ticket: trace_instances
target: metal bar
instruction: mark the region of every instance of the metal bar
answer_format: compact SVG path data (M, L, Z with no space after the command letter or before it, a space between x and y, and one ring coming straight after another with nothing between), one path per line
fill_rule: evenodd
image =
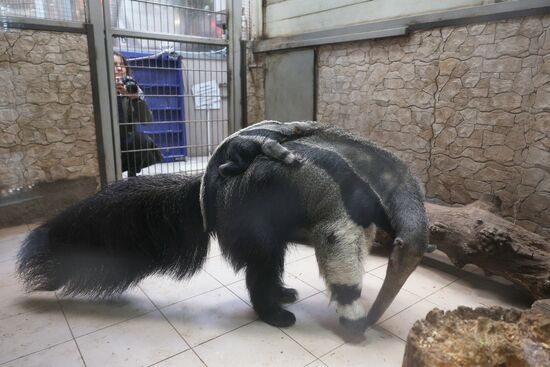
M518 17L533 16L538 16L550 13L550 8L548 0L531 2L524 0L523 9L519 8L521 2L514 2L514 4L503 3L490 5L492 8L488 10L481 8L478 12L474 12L470 15L469 11L464 10L463 16L460 11L456 11L455 17L451 18L429 20L429 18L422 22L417 24L412 24L408 27L408 31L447 26L454 26L493 21ZM535 3L544 4L547 6L538 7Z
M174 8L183 9L201 12L214 14L225 15L225 12L221 12L215 11L196 8L191 7L187 6L172 4L161 4L161 5ZM145 0L133 0L134 2L159 5L159 3L157 2Z
M206 144L202 144L184 145L171 145L170 148L188 148L201 147L206 148L210 146L207 142ZM135 152L139 152L154 151L159 149L157 148L138 148L134 149L130 149L122 150L122 152L127 153Z
M228 10L229 14L228 23L228 34L230 42L228 57L228 68L229 96L229 133L235 132L242 127L242 107L241 72L241 32L242 4L240 0L228 0Z
M247 41L242 40L241 43L241 57L240 61L242 66L241 68L240 75L241 81L240 85L242 93L242 101L241 106L242 114L241 112L242 120L242 124L241 122L242 127L248 126L248 100L247 87L246 56L246 47Z
M153 66L141 66L138 68L143 69L154 69L161 70L165 69L163 67ZM192 71L199 71L203 69L185 68L187 69L179 68L178 69L174 69L174 70L178 70L183 71L181 70ZM137 58L127 59L130 61L152 59L149 57L145 57L141 58ZM195 57L191 59L197 60L204 59L209 59L206 57ZM219 59L213 59L216 60L221 60Z
M11 28L28 29L44 31L50 31L74 33L86 33L85 24L84 22L80 22L62 21L45 19L10 16L2 16L0 19L0 23L5 28Z
M317 116L318 108L318 94L319 88L318 84L319 76L319 67L316 66L318 65L319 48L314 48L313 51L313 87L313 120L316 121L318 120L318 114Z
M284 37L261 40L256 43L253 52L263 52L338 43L376 38L390 37L404 34L410 30L445 26L450 25L467 24L532 15L542 15L550 12L549 0L521 0L487 5L422 15L418 15L384 21L355 25L316 32L312 32L289 37Z
M106 68L107 72L105 76L108 87L110 104L111 114L111 124L113 144L113 151L115 163L115 180L118 180L122 178L122 165L121 158L120 135L117 101L116 85L115 85L113 44L112 23L110 11L109 1L102 1L103 7L103 16L105 28L105 48Z
M115 36L137 38L152 40L168 41L177 42L193 43L197 44L220 45L227 45L229 41L222 39L216 38L212 38L196 36L192 36L169 34L160 33L156 32L144 32L128 30L117 28L113 28L111 35Z
M326 37L300 39L292 37L281 39L270 39L258 42L252 51L256 53L279 50L317 46L325 44L330 44L362 40L399 36L407 34L407 27L400 27L396 28L384 29L355 33L349 33L344 35L324 36Z
M91 81L92 95L95 127L97 147L100 179L100 184L103 188L107 183L107 175L105 153L102 128L102 123L100 109L100 97L96 57L96 53L93 24L85 24L87 39L89 60Z
M97 81L97 86L99 90L97 108L94 113L99 116L101 133L99 145L102 147L103 152L102 156L103 160L105 180L109 184L117 179L117 163L120 164L120 160L115 153L115 140L113 136L113 117L110 94L113 87L113 83L111 83L110 72L113 64L112 57L109 53L106 47L106 26L102 7L100 1L89 1L88 4L90 22L94 25L93 30L93 37L94 43L88 46L95 48L95 59L92 63L95 65L94 76ZM106 60L109 55L111 60Z

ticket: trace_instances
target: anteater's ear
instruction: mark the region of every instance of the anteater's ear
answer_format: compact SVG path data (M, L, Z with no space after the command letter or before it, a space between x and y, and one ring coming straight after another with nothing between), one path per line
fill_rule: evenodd
M401 238L400 237L396 237L394 240L393 245L396 246L400 246L398 247L403 248L405 244L404 240Z
M426 253L430 253L436 250L437 248L437 246L433 244L428 244L426 248Z

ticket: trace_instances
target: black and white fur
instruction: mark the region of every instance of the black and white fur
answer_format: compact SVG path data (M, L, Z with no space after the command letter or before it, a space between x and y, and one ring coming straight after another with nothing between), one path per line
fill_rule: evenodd
M183 177L175 175L134 176L126 180L113 183L91 197L70 207L32 231L24 241L18 255L18 271L29 290L44 290L51 291L61 289L65 295L83 294L94 297L104 297L119 293L153 273L169 274L179 279L190 277L202 267L207 255L209 238L202 226L199 201L200 177Z
M367 323L365 311L359 299L362 287L363 261L374 236L373 226L377 226L392 234L402 242L412 243L420 247L426 246L427 225L422 191L404 163L390 153L364 140L353 137L339 130L317 125L314 132L298 139L283 143L284 147L301 157L301 165L291 168L260 155L241 176L221 178L216 169L208 169L202 181L201 204L206 227L210 233L216 233L223 252L236 269L247 268L247 283L253 305L262 318L269 323L284 326L294 324L294 316L282 308L279 298L284 289L281 280L287 243L292 242L304 243L314 247L320 271L332 293L341 322L353 328L363 330ZM229 159L223 143L208 164L212 168Z
M301 121L284 123L268 120L253 125L243 129L225 139L217 150L219 152L224 151L227 158L226 162L221 164L218 169L222 176L234 176L240 174L246 170L257 156L262 154L270 158L281 161L289 165L299 164L299 158L292 152L280 144L286 141L296 139L311 134L315 129L316 124L313 122L303 122Z
M203 177L141 176L113 184L92 197L72 207L33 231L25 241L19 255L19 271L30 290L62 290L66 293L102 296L120 292L152 273L166 273L181 278L192 276L202 265L206 257L209 235L217 235L222 252L236 270L246 269L246 282L254 308L262 320L276 326L291 326L295 321L295 316L281 305L296 300L296 291L283 286L284 257L289 241L314 246L320 271L332 293L342 323L361 332L374 320L368 320L359 300L363 270L362 263L373 237L372 227L378 226L395 236L397 247L412 248L421 255L426 248L427 223L421 190L403 162L388 152L364 140L353 137L339 130L302 122L293 125L265 122L233 135L221 144L214 154ZM406 263L408 258L392 254L390 264ZM219 168L229 163L229 171ZM300 165L292 164L299 157Z

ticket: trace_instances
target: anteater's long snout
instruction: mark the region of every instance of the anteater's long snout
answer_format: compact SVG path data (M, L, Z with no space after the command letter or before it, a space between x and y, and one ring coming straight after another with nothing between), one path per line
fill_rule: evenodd
M394 247L390 256L386 274L383 284L367 316L367 326L374 325L389 307L401 289L408 278L419 264L424 254L424 250L403 243L399 243L399 238L394 243Z

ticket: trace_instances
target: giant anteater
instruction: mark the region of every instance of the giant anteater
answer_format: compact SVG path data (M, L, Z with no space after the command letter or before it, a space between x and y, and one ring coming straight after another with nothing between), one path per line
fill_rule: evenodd
M427 239L427 223L422 191L404 163L392 154L368 141L320 124L307 122L282 123L267 121L232 134L215 150L203 177L187 177L175 175L139 176L111 184L93 196L69 208L31 232L20 249L18 269L30 290L61 290L66 294L86 294L92 296L106 296L121 292L153 273L169 274L179 279L190 277L200 269L207 255L209 236L217 236L223 254L237 270L246 269L246 282L254 309L265 322L278 326L291 326L295 321L295 316L281 305L296 300L296 291L282 286L285 251L289 242L303 243L314 247L320 270L335 300L341 323L360 333L377 321L390 304L429 246ZM368 316L359 300L363 270L362 261L369 249L373 233L364 229L380 227L395 237L385 280Z

